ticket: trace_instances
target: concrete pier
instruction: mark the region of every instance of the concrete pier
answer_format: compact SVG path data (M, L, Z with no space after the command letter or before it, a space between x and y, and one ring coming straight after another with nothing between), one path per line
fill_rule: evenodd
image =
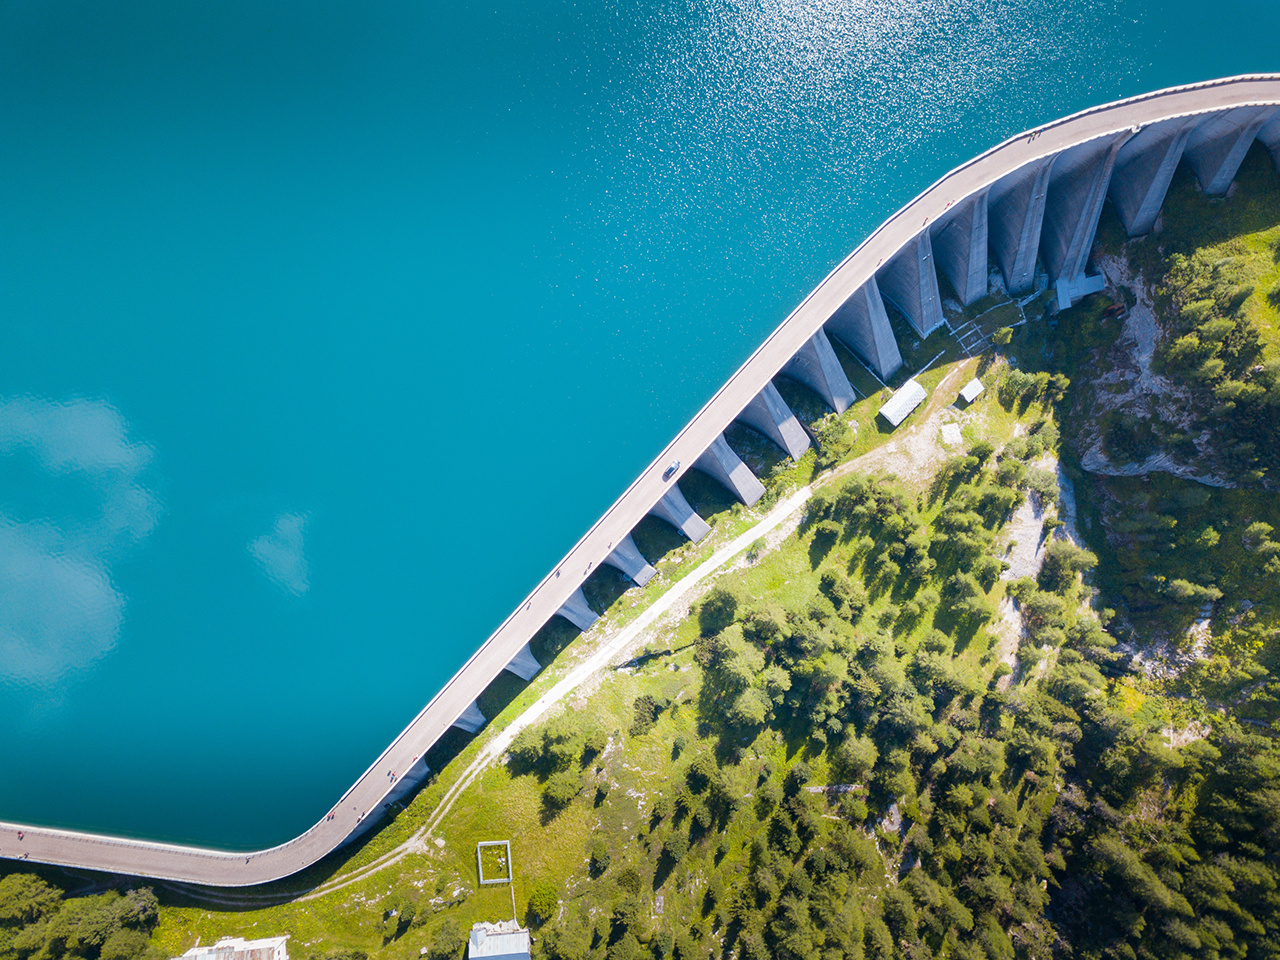
M1122 146L1116 158L1108 194L1127 233L1132 237L1144 235L1152 229L1161 208L1170 183L1183 154L1188 139L1199 121L1197 117L1186 117L1145 126Z
M639 586L643 587L656 574L656 570L647 562L637 547L629 533L623 538L606 558L605 563L619 570Z
M1204 193L1211 196L1219 196L1226 193L1252 143L1264 125L1277 115L1274 107L1243 107L1212 116L1199 124L1190 137L1185 149L1185 156L1195 173Z
M1041 254L1051 285L1063 279L1074 285L1084 275L1117 155L1132 133L1125 132L1062 151L1054 165L1046 200L1046 210L1041 239Z
M888 264L877 273L877 280L881 293L901 311L922 338L927 337L932 331L945 324L929 232L923 231L897 255L889 260Z
M531 681L543 667L534 656L527 642L504 668L525 681Z
M810 446L808 436L771 381L753 398L736 418L772 441L794 459L798 460Z
M1012 294L1026 292L1033 284L1050 176L1056 155L1034 160L996 182L991 188L989 196L989 229L990 251L1003 274L1008 292Z
M731 492L734 496L747 506L753 506L765 493L763 485L730 447L721 433L694 464L694 468L710 476Z
M684 497L678 486L672 484L667 493L649 510L650 514L665 520L681 531L685 536L695 543L703 539L710 531L710 526L696 512Z
M843 413L856 399L856 394L839 362L825 333L820 329L782 369L782 374L812 389L837 413Z
M1280 115L1278 115L1259 130L1258 138L1267 147L1271 154L1278 173L1280 173Z
M963 305L968 306L985 296L989 288L988 253L988 190L982 190L975 196L957 205L952 212L942 218L930 229L936 265L948 279Z
M887 380L903 366L901 354L890 324L876 280L872 275L866 283L847 298L826 322L825 329L865 362L882 380Z
M469 733L476 733L487 723L487 719L480 710L476 702L472 701L459 717L455 719L453 725Z
M588 604L582 590L579 586L564 602L556 612L575 626L580 630L585 632L595 623L599 616Z

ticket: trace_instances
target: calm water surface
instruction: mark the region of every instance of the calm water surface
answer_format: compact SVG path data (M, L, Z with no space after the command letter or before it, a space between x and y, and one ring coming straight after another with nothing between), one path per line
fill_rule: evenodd
M888 214L946 170L1012 133L1088 105L1176 83L1280 67L1275 3L1220 3L1210 18L1188 1L944 0L485 3L7 0L0 14L0 818L242 848L282 841L313 823L806 291Z

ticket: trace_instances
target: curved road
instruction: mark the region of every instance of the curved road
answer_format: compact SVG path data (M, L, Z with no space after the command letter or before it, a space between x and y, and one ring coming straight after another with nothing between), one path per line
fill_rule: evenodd
M1025 165L1084 142L1162 120L1255 105L1280 105L1280 74L1232 78L1166 90L1094 108L1016 136L943 176L884 223L828 276L764 342L480 648L334 806L331 815L291 841L269 849L245 854L104 836L0 822L0 856L116 873L218 886L248 886L277 880L308 867L341 845L369 817L376 818L393 787L387 772L408 770L449 727L669 489L662 476L664 466L677 458L687 469L852 294L872 278L879 267L952 206Z

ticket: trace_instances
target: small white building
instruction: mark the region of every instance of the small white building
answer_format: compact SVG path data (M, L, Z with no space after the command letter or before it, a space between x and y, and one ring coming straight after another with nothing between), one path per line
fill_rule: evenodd
M975 377L964 386L960 392L960 397L967 403L971 403L984 392L984 387L980 380Z
M488 960L530 960L530 934L528 930L520 928L515 920L494 923L479 922L473 925L468 944L468 960L477 960L482 957Z
M926 390L912 378L896 391L890 399L878 411L892 426L897 427L927 396Z
M241 938L225 938L212 945L193 947L176 960L288 960L286 936L252 940Z

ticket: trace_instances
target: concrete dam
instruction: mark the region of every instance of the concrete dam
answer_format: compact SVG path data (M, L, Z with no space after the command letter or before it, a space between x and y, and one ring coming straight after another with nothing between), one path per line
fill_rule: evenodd
M387 808L417 787L428 774L424 756L452 725L473 733L487 723L475 699L504 669L528 681L541 669L528 642L555 615L586 631L598 619L581 590L586 578L605 563L643 587L656 573L632 540L631 532L646 515L656 515L696 542L711 530L681 493L678 481L687 470L701 470L748 506L760 500L765 488L725 440L724 431L736 421L759 433L795 459L808 450L810 438L773 383L780 376L803 384L839 413L857 399L831 345L838 341L885 381L904 365L885 305L889 303L921 338L949 324L941 306L940 275L966 306L986 295L993 266L1012 295L1030 290L1040 269L1063 307L1102 287L1104 278L1089 273L1089 257L1104 204L1109 198L1129 236L1139 236L1153 229L1175 170L1185 161L1208 195L1224 195L1254 141L1265 144L1280 172L1280 76L1258 74L1173 88L1097 107L1015 136L945 175L891 217L830 273L748 359L336 803L322 821L289 842L257 852L238 853L0 822L0 857L213 886L248 886L274 881L304 869L370 828Z

